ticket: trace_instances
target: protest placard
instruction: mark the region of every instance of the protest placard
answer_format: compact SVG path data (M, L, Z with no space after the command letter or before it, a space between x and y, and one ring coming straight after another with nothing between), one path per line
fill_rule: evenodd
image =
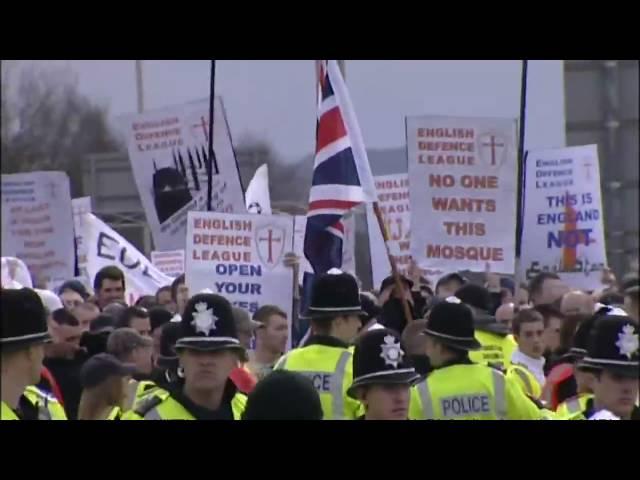
M383 215L389 235L389 245L391 254L394 258L400 274L408 276L411 261L410 240L411 235L410 226L410 217L409 184L408 173L376 176L374 178L378 199L378 204ZM374 288L378 288L384 279L391 274L391 267L378 222L371 204L367 204L366 210L373 284ZM445 272L439 269L425 269L422 275L434 284Z
M82 221L83 235L87 250L87 261L86 265L88 275L92 281L99 270L105 266L114 265L121 269L125 276L125 299L129 305L133 305L140 296L147 295L155 295L158 289L163 286L170 285L173 279L165 275L152 265L148 259L114 230L91 213L84 213Z
M488 262L492 272L509 274L514 272L516 207L516 120L504 119L424 116L420 117L408 117L406 122L411 208L411 253L420 267L443 270L449 272L460 270L484 271Z
M83 234L83 229L84 213L92 213L91 198L90 196L72 199L72 205L74 228L76 247L76 254L78 270L78 278L86 287L91 288L91 282L87 270L87 250L86 241Z
M589 145L564 148L533 151L527 153L521 259L521 276L528 280L541 271L555 272L572 287L588 290L602 288L600 280L603 268L607 265L603 221L598 154L596 145Z
M172 251L151 251L151 260L153 265L166 275L174 278L182 274L185 270L185 250L174 250Z
M263 305L270 304L278 306L288 314L289 327L291 328L293 270L282 263L285 253L292 251L293 233L293 217L284 215L243 215L208 212L189 212L187 228L186 271L186 282L192 294L207 289L225 297L234 305L244 309L252 314Z
M2 256L18 257L27 265L35 286L40 286L54 291L61 283L75 275L75 261L74 234L69 179L65 172L44 171L26 173L2 175Z
M203 100L168 108L122 117L121 122L128 144L129 157L143 207L157 248L163 250L185 249L187 211L206 210L208 189L208 136L209 100ZM214 123L212 205L212 211L235 213L246 213L243 194L222 101L216 97Z

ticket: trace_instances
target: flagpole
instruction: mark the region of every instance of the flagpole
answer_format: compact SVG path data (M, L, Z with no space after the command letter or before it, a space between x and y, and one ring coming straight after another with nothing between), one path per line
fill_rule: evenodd
M135 60L136 82L137 106L137 112L141 114L144 110L144 100L143 81L142 60Z
M413 319L413 317L409 303L403 294L403 284L397 266L395 258L391 253L388 243L389 239L389 234L383 216L382 212L377 201L373 202L373 207L377 220L385 245L386 252L391 266L391 270L394 281L396 291L402 299L403 311L408 325ZM337 62L341 73L346 84L346 60L338 60Z
M214 108L215 102L215 60L211 60L210 87L209 112L208 139L208 156L207 161L208 165L207 174L208 185L207 186L207 211L212 211L212 191L213 169L213 160L214 156L213 141Z
M525 138L526 112L527 88L527 80L528 60L522 60L521 86L520 101L520 118L518 144L517 167L517 206L516 229L516 248L515 246L516 260L518 261L521 254L521 242L523 215L523 184L525 152L524 148Z

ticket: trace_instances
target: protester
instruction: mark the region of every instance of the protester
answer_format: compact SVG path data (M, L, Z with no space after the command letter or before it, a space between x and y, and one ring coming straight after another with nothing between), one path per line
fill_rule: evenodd
M125 315L124 314L128 307L126 303L122 300L114 300L108 304L102 309L102 313L109 315L116 320L116 325L122 322L121 318Z
M562 281L558 275L550 272L541 272L530 280L528 291L529 291L530 300L534 306L543 305L549 305L562 298L563 295L569 291L569 287Z
M161 327L170 322L173 316L170 312L163 307L158 306L149 310L149 315L151 335L153 342L153 352L154 364L160 353L160 347Z
M71 311L74 317L78 320L80 328L82 332L86 332L90 330L90 326L92 321L97 318L100 313L99 308L95 304L85 301L72 310Z
M347 392L349 396L358 400L362 403L365 412L361 419L372 420L408 420L411 386L420 378L414 368L409 365L404 358L405 354L401 347L400 338L390 329L377 329L366 333L356 342L353 358L353 372L354 380Z
M497 322L495 317L489 314L492 303L489 291L484 287L471 283L467 283L454 293L456 297L471 309L474 320L475 337L482 346L476 351L470 352L470 358L475 362L488 364L500 368L507 368L510 363L512 354L517 346L508 327L503 323Z
M171 287L171 294L173 302L176 304L176 313L179 315L183 315L184 310L187 303L189 299L189 289L185 282L185 274L181 274L172 282Z
M514 318L515 314L515 303L504 303L496 310L495 315L496 322L502 324L510 330L512 330L512 322Z
M89 359L84 365L81 371L81 381L83 389L79 407L78 420L120 420L126 403L127 388L131 376L136 369L134 366L122 364L115 356L105 353L101 353Z
M123 419L140 420L239 420L246 405L246 396L238 392L234 384L228 377L237 364L238 356L244 349L238 340L230 303L223 297L213 294L196 294L187 303L181 321L182 335L175 346L184 375L184 381L178 381L164 389L158 388L136 403L132 411L124 415Z
M144 397L147 391L155 387L154 383L150 381L153 368L152 357L152 349L153 345L152 341L149 337L140 335L135 329L125 327L114 330L109 336L107 342L107 352L117 358L120 362L134 366L133 377L129 382L126 392L126 400L124 404L127 410L133 406L134 402Z
M623 283L624 303L624 308L630 318L634 320L637 325L640 320L640 280L636 277L630 277Z
M230 377L240 392L247 394L251 392L257 383L257 379L247 366L249 360L248 351L251 347L251 341L253 337L253 332L260 324L252 320L248 312L242 308L236 307L232 307L232 313L234 320L237 334L240 344L245 350L239 354L238 366L231 372Z
M299 373L283 370L279 370L272 373L260 381L248 397L242 420L323 420L323 411L319 396L310 379Z
M424 306L424 300L420 306L416 306L412 292L413 282L404 276L401 276L402 291L398 293L393 275L383 279L378 297L378 304L381 305L381 311L379 315L379 323L385 327L389 328L401 334L407 324L407 320L403 303L408 302L410 312L412 319L420 317L419 307L421 311Z
M607 411L621 419L640 419L640 410L635 404L638 398L639 384L638 327L625 316L607 315L599 318L593 328L593 333L589 338L586 355L580 363L581 367L593 372L594 377L593 386L593 398L587 400L585 409L568 417L570 419L588 419L593 417L603 410Z
M473 363L469 357L469 352L482 347L474 335L474 320L472 310L454 297L450 297L432 308L424 332L427 336L426 351L431 364L436 369L414 387L417 391L417 396L412 396L410 410L410 419L439 419L484 420L507 419L531 420L546 418L542 411L523 393L519 386L497 369L485 365Z
M99 270L95 276L93 286L99 307L102 309L110 303L115 300L125 301L125 277L123 272L116 266L110 265Z
M449 297L454 295L457 290L467 283L467 280L461 275L457 273L452 273L442 277L437 281L435 289L435 295L441 299L445 299Z
M151 325L149 312L145 309L140 307L133 306L131 307L127 307L122 313L116 325L117 328L131 328L138 332L142 336L151 337Z
M578 290L574 290L566 293L562 298L560 309L560 312L565 316L575 314L584 314L589 315L594 313L595 303L592 297L586 293Z
M84 286L79 280L71 280L62 284L58 290L58 294L64 306L67 310L71 311L86 301L89 295Z
M286 313L278 307L273 305L263 305L254 314L253 319L258 325L255 331L255 350L249 353L249 361L247 366L250 371L256 378L259 381L272 371L275 364L285 351L287 345L289 330Z
M163 307L169 311L174 314L177 313L177 309L176 304L173 299L171 286L167 285L162 287L158 289L155 296L156 304L161 307Z
M427 320L423 319L416 319L409 324L402 333L401 341L407 356L407 361L416 371L421 376L426 376L432 369L426 351L426 337L423 333L426 327Z
M337 269L332 269L327 273L318 276L314 282L309 306L305 315L311 322L312 334L304 346L290 351L279 360L275 368L310 374L313 383L320 396L325 419L356 419L360 414L361 404L345 394L352 382L352 355L348 347L361 327L361 317L362 311L357 283L354 277Z
M138 298L133 306L140 308L148 310L158 305L156 299L155 295L143 295Z
M1 349L1 376L0 393L1 399L0 420L35 420L46 419L61 420L66 419L65 412L57 400L33 386L40 378L44 355L44 344L49 338L45 307L37 294L32 290L27 288L10 290L2 288L0 295L0 301L2 313Z
M545 356L548 357L555 352L560 346L560 333L565 317L559 309L547 304L542 304L533 308L543 316L545 324L544 340L545 348Z
M520 385L524 392L531 397L536 399L540 398L545 381L545 373L544 369L545 359L543 355L544 351L543 337L544 327L544 319L541 314L534 309L526 309L518 312L514 318L512 328L517 347L511 358L511 365L507 370L507 378L511 378Z
M359 334L361 335L372 329L380 329L385 327L378 322L378 319L382 312L375 295L369 292L360 292L360 299L363 312L361 316L362 327Z

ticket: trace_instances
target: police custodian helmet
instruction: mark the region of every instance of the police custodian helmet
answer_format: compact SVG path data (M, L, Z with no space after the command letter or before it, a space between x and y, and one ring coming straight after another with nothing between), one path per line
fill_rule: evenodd
M429 314L426 327L423 333L433 337L449 347L462 350L477 350L481 348L481 344L475 339L474 317L470 308L464 304L456 297L448 297L447 299L439 303L433 307Z
M304 318L314 318L327 317L346 314L360 315L364 313L361 306L359 288L356 280L352 275L343 272L338 269L331 269L327 273L322 275L315 281L313 286L310 304Z
M405 360L405 354L400 345L400 339L394 331L387 328L371 330L362 335L356 344L353 357L353 368L354 380L347 393L351 398L356 398L357 389L362 386L374 384L403 384L412 385L420 378L413 367L409 366Z
M589 338L586 355L579 366L590 368L606 370L618 375L637 378L639 373L639 338L637 326L626 316L607 315L598 319Z
M15 347L27 346L36 343L42 343L50 340L47 324L47 313L40 297L34 290L27 288L17 289L6 289L1 289L2 329L0 343L3 348L10 346Z
M229 349L245 350L238 340L231 304L223 296L207 293L200 293L193 296L188 302L181 320L181 329L180 336L175 346L176 351L183 349L191 349L205 351L215 351Z

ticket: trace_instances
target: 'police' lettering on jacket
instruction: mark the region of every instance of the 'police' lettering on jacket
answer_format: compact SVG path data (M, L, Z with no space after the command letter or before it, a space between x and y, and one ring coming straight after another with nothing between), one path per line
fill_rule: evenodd
M489 396L484 394L479 394L475 395L464 395L447 397L441 399L441 405L442 415L445 417L461 417L473 415L489 414L491 411L489 400Z
M308 372L298 372L303 374L309 378L312 382L315 389L320 393L327 392L331 392L331 383L333 374L329 372Z

